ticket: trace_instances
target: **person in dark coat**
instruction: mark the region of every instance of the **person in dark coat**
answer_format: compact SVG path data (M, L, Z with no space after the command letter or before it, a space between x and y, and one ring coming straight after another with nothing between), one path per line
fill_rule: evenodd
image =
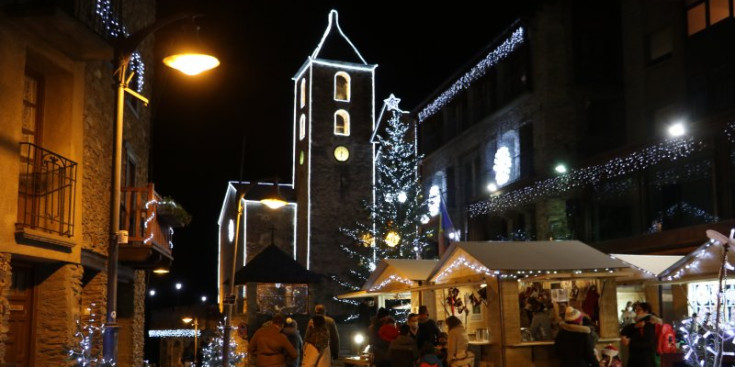
M332 360L337 360L339 356L340 347L339 336L338 330L334 319L326 315L326 310L325 306L321 304L317 304L315 307L315 315L323 316L325 320L328 331L329 329L330 339L330 351Z
M429 318L429 314L427 306L421 305L418 313L419 317L419 321L418 330L416 338L418 348L421 349L425 343L430 343L433 347L437 342L437 338L440 331L435 322L435 321Z
M642 302L634 305L634 310L636 314L635 324L627 325L620 334L627 340L629 351L628 363L627 366L632 367L656 367L656 359L657 339L655 333L655 324L662 322L659 318L651 314L651 308L648 303Z
M580 311L572 307L567 307L565 311L564 321L559 322L559 331L555 340L555 349L561 360L560 365L566 367L584 367L597 366L598 362L594 352L594 343L592 339L590 327L582 326L583 315Z
M419 352L414 339L410 335L410 326L406 324L402 324L399 330L399 335L394 340L390 342L389 351L391 366L396 367L410 367L415 365L415 363L419 356Z
M293 318L289 317L285 321L284 328L280 331L286 336L297 352L297 357L294 359L288 358L286 362L286 367L300 367L300 358L302 353L303 341L297 326L297 322Z

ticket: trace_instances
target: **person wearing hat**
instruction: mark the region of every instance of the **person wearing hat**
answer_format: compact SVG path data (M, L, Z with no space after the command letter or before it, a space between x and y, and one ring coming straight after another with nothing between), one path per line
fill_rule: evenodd
M594 344L591 333L590 327L582 325L583 315L580 311L572 307L566 307L564 315L564 320L559 323L559 331L555 340L555 349L560 358L560 365L566 367L582 367L597 366L598 362L594 352Z
M618 355L618 349L612 345L608 345L603 349L601 353L602 355L599 366L602 367L622 367L622 362Z
M287 317L283 328L281 331L288 339L297 352L297 357L294 359L288 358L286 361L286 367L299 367L301 363L300 362L300 357L302 353L303 340L298 329L296 320L290 317Z

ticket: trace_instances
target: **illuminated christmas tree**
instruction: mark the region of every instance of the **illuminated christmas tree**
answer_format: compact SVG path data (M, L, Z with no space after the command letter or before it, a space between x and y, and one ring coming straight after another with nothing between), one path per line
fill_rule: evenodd
M104 324L97 325L96 314L92 311L96 304L92 304L90 308L90 314L88 320L84 323L79 320L76 322L77 329L74 336L78 343L74 346L69 348L67 352L68 356L66 366L71 367L111 367L116 365L114 363L105 361L102 357L101 348L95 346L101 345L101 339L104 329Z
M333 278L348 289L355 290L363 283L378 261L385 258L404 258L421 259L428 246L431 232L421 228L422 223L428 222L429 212L427 200L423 195L418 173L418 166L422 157L416 153L415 141L409 123L401 120L401 112L397 105L399 100L392 95L386 102L386 113L391 114L384 128L375 135L379 147L376 165L375 203L365 203L364 220L359 221L351 228L341 228L342 233L348 237L348 241L342 247L359 266L350 270L347 280Z
M214 336L208 345L203 349L202 356L202 367L223 367L223 360L222 362L224 339L223 341L224 331L224 326L220 323ZM245 353L237 353L237 343L234 338L230 338L229 359L228 367L238 366L242 362L245 357Z

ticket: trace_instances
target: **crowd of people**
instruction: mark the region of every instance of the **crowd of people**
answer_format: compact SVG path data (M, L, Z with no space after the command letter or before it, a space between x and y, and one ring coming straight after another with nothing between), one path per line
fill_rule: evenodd
M435 321L429 317L428 307L421 305L417 314L409 314L405 323L398 325L386 308L379 309L368 329L371 348L374 358L374 364L378 367L465 367L474 366L474 355L468 350L469 340L467 333L459 318L451 316L445 320L449 332L442 332Z
M421 305L416 313L409 314L405 323L397 323L386 308L378 309L368 328L368 337L374 365L380 367L473 367L475 356L468 350L469 342L468 334L459 318L455 316L446 317L447 332L443 332L434 320L429 317L428 307ZM330 367L339 354L339 335L335 321L327 315L324 305L316 305L313 317L309 320L304 337L300 335L296 320L277 314L256 331L248 345L251 364L260 367ZM553 315L555 331L554 345L563 367L622 367L622 362L616 347L610 345L599 351L595 349L598 339L593 320L588 314L572 306L544 301L543 296L530 301L531 324L540 319L539 313L546 314L542 324L534 333L541 340L552 340L549 312ZM621 314L621 346L627 349L627 367L657 367L657 348L656 325L663 321L652 312L650 304L642 302L628 304Z
M315 308L313 317L309 320L304 337L301 337L296 320L277 314L273 316L271 320L265 323L255 333L248 343L248 351L250 364L259 367L330 367L333 360L338 359L339 349L339 335L334 319L326 315L326 308L319 303Z
M563 320L558 323L559 329L555 339L555 348L561 360L561 365L572 367L589 367L593 366L608 367L623 367L617 348L610 345L598 352L595 348L597 337L592 323L588 315L573 307L567 306L564 312ZM656 324L662 324L662 320L653 313L650 304L642 302L628 304L621 315L622 328L620 334L622 347L627 348L627 367L653 367L658 366L657 355L657 347Z
M378 367L469 367L474 366L474 355L468 350L469 340L467 333L459 318L451 316L445 320L449 332L442 332L435 321L431 319L426 306L420 306L417 314L409 314L405 323L398 324L386 308L380 308L372 319L368 329L370 349L373 355L374 365ZM295 319L277 314L257 330L249 342L248 348L250 364L259 367L330 367L339 354L339 334L334 320L326 314L324 305L316 305L314 315L309 321L302 339Z

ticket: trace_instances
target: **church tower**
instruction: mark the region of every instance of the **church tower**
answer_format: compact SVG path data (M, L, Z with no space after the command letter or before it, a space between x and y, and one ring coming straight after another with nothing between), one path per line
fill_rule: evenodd
M331 10L328 25L319 45L294 76L294 154L293 177L297 200L297 260L311 270L327 275L341 273L350 263L339 246L345 243L346 237L340 234L339 227L353 227L358 216L363 215L362 202L373 200L372 186L374 181L373 148L371 137L375 122L374 76L377 65L368 64L339 26L337 11Z

